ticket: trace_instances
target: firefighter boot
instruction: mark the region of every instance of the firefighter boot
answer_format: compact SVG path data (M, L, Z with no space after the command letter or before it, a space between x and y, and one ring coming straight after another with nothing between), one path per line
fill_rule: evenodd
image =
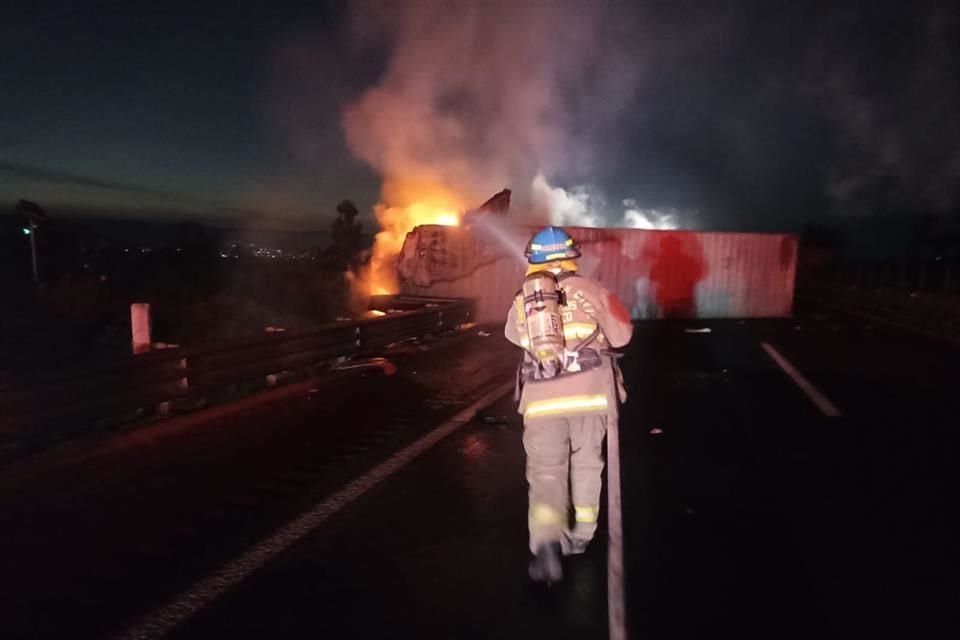
M585 552L592 539L578 536L571 532L566 532L561 541L562 552L564 556L573 555L579 555Z
M532 580L549 584L561 582L562 578L561 547L559 543L550 543L540 546L535 557L529 567L529 575Z

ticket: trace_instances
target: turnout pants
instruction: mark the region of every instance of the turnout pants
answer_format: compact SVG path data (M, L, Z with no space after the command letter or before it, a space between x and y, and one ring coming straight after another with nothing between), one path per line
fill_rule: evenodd
M533 553L542 545L550 543L561 543L567 538L588 542L596 532L599 513L603 465L603 445L608 417L605 413L580 415L544 417L524 424L523 442L527 457L526 475L529 486L529 502L528 519L530 548ZM571 527L571 500L573 523Z

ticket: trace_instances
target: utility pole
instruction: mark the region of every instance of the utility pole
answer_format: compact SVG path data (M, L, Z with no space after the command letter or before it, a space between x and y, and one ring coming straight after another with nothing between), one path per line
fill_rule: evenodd
M23 227L23 233L29 236L31 249L31 258L33 282L38 285L40 283L36 239L39 223L48 219L46 212L40 206L33 202L25 200L20 200L16 206L17 213L25 217L27 226Z
M36 245L36 233L37 225L33 220L29 220L29 233L31 249L32 267L33 280L34 284L39 284L39 276Z

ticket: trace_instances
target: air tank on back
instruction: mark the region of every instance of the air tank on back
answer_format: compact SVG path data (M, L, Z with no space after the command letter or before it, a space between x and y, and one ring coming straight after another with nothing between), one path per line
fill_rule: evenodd
M562 317L560 311L563 295L556 277L553 273L544 270L533 273L526 277L522 286L524 312L530 345L529 350L541 366L543 375L548 378L561 373L565 344Z

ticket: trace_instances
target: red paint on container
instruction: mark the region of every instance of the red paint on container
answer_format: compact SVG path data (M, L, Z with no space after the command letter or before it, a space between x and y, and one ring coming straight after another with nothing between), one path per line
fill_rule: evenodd
M581 244L583 255L578 261L581 274L594 278L619 297L634 318L729 318L782 317L791 315L796 265L797 238L793 235L620 229L566 228ZM476 300L476 322L502 323L514 296L522 283L526 265L517 247L523 248L536 227L518 226L506 228L495 240L463 228L429 226L416 228L408 237L398 265L402 294L471 298Z

